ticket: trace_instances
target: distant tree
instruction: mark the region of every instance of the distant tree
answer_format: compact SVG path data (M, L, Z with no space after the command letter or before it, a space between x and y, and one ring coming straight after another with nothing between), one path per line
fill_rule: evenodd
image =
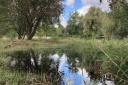
M115 25L114 23L114 28L113 29L115 30L114 33L115 36L121 38L127 37L128 35L128 2L125 0L111 0L110 7L112 11L111 14L111 18L113 18Z
M18 39L24 39L25 35L29 41L30 40L32 39L32 38L35 34L37 29L41 22L50 25L48 24L53 24L57 22L59 22L59 17L62 12L63 8L62 3L63 0L11 0L10 3L10 8L9 6L10 11L9 16L10 14L11 22L15 25L15 29L18 35Z
M106 12L104 12L100 9L95 7L91 7L86 15L82 17L84 18L81 19L83 19L83 23L84 27L83 33L85 37L96 38L104 38L102 37L109 39L112 37L113 33L113 23L114 25L113 18L112 20L109 16L110 14Z
M108 13L103 13L105 14L101 15L99 19L101 20L101 31L104 37L104 38L109 39L113 38L114 32L115 31L113 27L114 26L114 22L112 18L110 18Z
M79 35L83 36L87 38L98 38L96 37L100 38L103 37L111 39L110 38L112 37L113 33L113 20L109 17L109 13L105 12L103 12L100 8L92 7L91 7L86 15L82 16L81 16L76 12L72 14L68 22L67 29L66 29L69 34L72 35Z
M100 36L101 32L100 30L101 26L101 22L100 18L101 14L103 14L101 10L99 8L91 7L88 12L83 18L84 30L83 31L85 36L88 37L96 37L98 33Z
M47 36L52 35L52 33L53 31L55 34L55 30L53 25L49 25L44 23L40 26L39 25L39 30L38 28L36 34L39 36Z
M72 14L71 14L70 18L68 22L68 24L66 28L66 31L69 33L67 34L74 35L81 35L83 32L83 27L81 18L77 12L76 12Z
M59 22L58 27L55 27L56 31L56 35L61 36L63 36L65 31L65 29Z

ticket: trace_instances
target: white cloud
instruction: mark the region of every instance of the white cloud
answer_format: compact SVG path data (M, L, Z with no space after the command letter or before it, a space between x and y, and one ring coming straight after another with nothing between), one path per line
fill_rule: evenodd
M61 16L60 14L60 24L65 28L67 26L67 22L62 14Z
M82 16L86 15L88 13L89 9L91 6L89 5L85 6L84 6L79 9L78 10L79 15Z
M111 11L109 6L109 2L107 0L103 0L101 6L100 4L100 8L104 11L108 11L107 12Z
M88 5L90 5L95 6L100 5L100 1L98 0L81 0L83 4Z
M102 3L100 3L100 0L81 0L81 1L83 4L84 5L88 6L87 5L98 7L102 9L104 11L110 11L109 4L108 0L102 0Z
M75 1L76 0L66 0L66 4L67 6L71 6L74 5Z

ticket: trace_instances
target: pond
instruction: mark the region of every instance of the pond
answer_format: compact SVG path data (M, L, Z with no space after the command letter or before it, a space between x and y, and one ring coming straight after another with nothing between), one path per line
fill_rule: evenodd
M74 63L71 62L73 61L70 61L69 57L64 53L60 56L58 53L45 55L45 56L39 53L40 54L36 54L32 51L29 52L31 53L28 53L18 52L14 58L13 56L10 60L10 64L11 68L17 68L21 70L28 70L28 69L34 72L35 72L35 70L39 72L44 71L44 72L50 74L47 76L53 76L49 78L53 78L53 82L55 77L57 74L57 79L59 83L57 83L57 85L115 85L111 74L103 74L100 79L95 79L95 80L91 78L91 76L89 72L87 72L86 68L83 68L79 65L81 64L80 60L76 58L74 59ZM55 84L51 84L54 85L56 85Z

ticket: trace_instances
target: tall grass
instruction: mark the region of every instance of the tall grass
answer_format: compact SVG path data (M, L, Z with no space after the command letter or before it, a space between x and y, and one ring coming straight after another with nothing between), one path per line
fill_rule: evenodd
M128 84L127 79L128 81L128 42L126 41L113 40L107 41L101 41L94 40L90 41L83 41L81 44L80 42L72 44L68 46L68 50L67 53L70 58L70 60L74 60L74 58L76 58L80 59L81 65L81 66L86 68L89 71L92 78L96 79L100 77L103 74L107 73L111 73L113 76L115 80L116 85L126 85Z

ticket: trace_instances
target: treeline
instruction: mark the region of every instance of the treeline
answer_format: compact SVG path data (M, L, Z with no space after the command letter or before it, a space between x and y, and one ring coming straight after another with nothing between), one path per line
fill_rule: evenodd
M107 38L105 39L117 38L121 39L126 38L128 37L128 2L127 4L126 0L112 0L111 4L110 2L110 7L111 11L109 12L105 12L101 11L101 9L95 7L91 7L88 12L85 16L80 16L79 13L76 12L72 14L71 15L69 20L68 23L66 30L66 31L68 34L69 35L74 36L72 35L76 35L87 38Z
M128 37L128 4L127 0L110 0L110 6L109 4L111 11L109 12L105 12L101 11L101 9L95 7L91 7L88 12L85 16L81 16L76 12L72 14L71 15L66 28L64 28L60 23L60 19L59 21L60 16L63 12L63 0L15 0L0 0L0 37L3 36L7 35L10 37L18 37L18 39L24 39L25 37L30 40L32 39L34 35L42 36L46 35L47 36L51 36L55 35L60 36L66 35L64 36L79 36L85 38L107 38L105 39L117 38L121 39L126 38ZM58 26L57 28L54 26L57 22ZM99 1L102 3L102 0Z

